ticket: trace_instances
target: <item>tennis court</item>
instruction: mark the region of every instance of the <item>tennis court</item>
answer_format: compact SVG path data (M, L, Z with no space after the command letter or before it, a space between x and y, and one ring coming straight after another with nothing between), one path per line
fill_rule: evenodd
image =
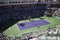
M60 20L54 17L47 17L46 18L45 16L41 18L45 18L43 20L39 18L35 18L33 19L34 21L25 20L21 20L15 24L13 25L2 33L6 34L4 35L9 35L18 36L22 36L22 34L28 33L40 30L42 30L55 27L58 25L60 25ZM23 23L24 26L22 27L21 25L20 27L21 23ZM39 26L39 30L38 28ZM19 23L19 26L18 24ZM36 25L35 26L35 24L36 24Z
M19 23L17 24L20 30L23 30L36 27L42 26L50 24L50 23L43 19L39 20L35 20L37 21L32 20L31 22Z

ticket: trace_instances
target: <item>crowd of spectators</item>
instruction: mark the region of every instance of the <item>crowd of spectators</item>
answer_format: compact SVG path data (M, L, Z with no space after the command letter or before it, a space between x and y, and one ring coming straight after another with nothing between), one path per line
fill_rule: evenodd
M20 20L28 19L29 15L31 18L43 16L44 14L45 9L46 11L46 5L34 4L30 5L20 5L8 6L1 6L0 9L0 23L1 25L0 26L3 31L3 28L7 28L7 26L10 27L11 26Z
M23 34L20 36L7 35L5 35L2 33L0 33L0 40L58 40L59 39L60 40L60 25L58 25L55 27L42 30L38 30L38 31L31 32L24 34Z

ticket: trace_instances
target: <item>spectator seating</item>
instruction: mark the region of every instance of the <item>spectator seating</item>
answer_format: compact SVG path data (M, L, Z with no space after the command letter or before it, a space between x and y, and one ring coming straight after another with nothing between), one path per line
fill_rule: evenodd
M25 15L25 19L28 19L29 16L33 17L31 18L39 17L44 15L44 11L46 10L46 5L42 5L38 4L39 5L35 4L30 4L32 5L25 5L27 6L23 5L19 5L15 6L17 5L11 6L13 5L9 6L4 6L0 7L0 24L2 25L0 25L2 28L0 29L5 30L3 28L7 29L7 28L11 26L20 20L23 20Z

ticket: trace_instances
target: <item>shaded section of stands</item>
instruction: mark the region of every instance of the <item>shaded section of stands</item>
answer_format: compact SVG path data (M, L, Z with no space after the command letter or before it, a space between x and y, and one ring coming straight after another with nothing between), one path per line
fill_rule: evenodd
M8 6L4 6L0 7L0 23L1 31L3 31L10 27L17 22L21 20L28 19L30 15L32 19L33 18L39 17L44 15L44 11L46 10L46 5L44 4L45 5L39 4L33 4L31 5L20 5Z

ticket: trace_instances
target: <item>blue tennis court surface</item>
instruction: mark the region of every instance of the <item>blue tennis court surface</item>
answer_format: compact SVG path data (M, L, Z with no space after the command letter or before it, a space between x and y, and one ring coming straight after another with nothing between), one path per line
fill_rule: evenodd
M46 25L51 24L45 20L41 19L41 20L34 21L23 23L19 23L17 24L20 30L23 30L36 27L41 26L42 26Z

